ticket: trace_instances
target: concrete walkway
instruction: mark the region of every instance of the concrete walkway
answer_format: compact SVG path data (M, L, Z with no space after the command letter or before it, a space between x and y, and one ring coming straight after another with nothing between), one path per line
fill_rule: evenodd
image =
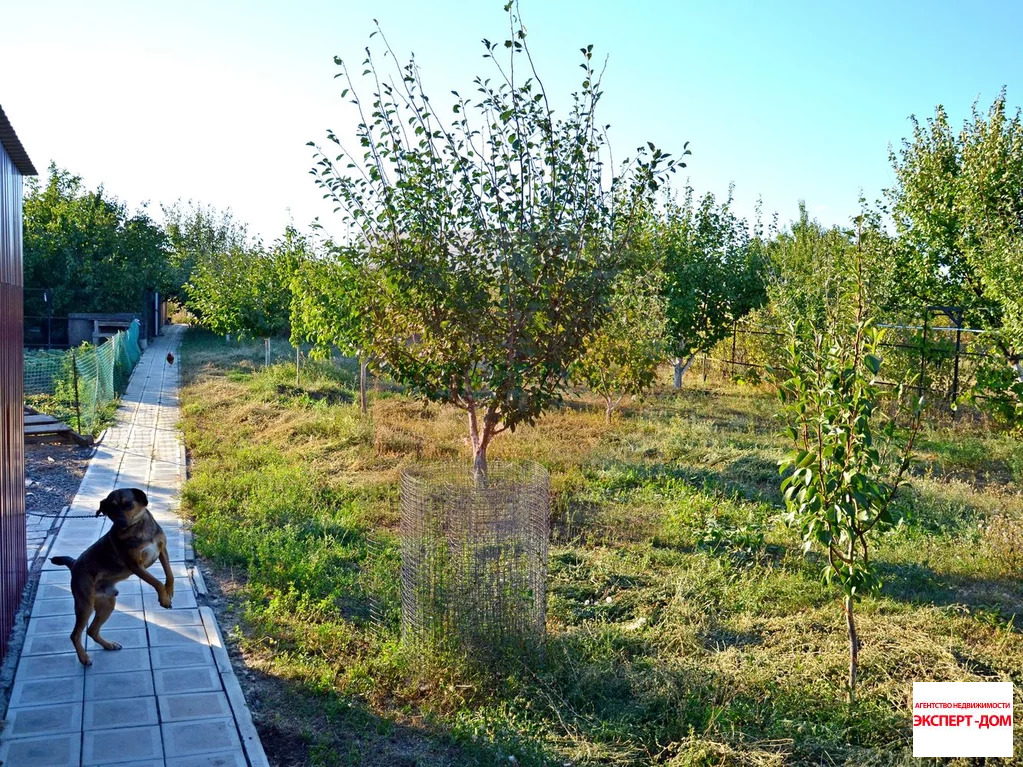
M121 643L122 650L109 652L86 640L93 666L81 667L68 638L74 622L68 570L45 562L15 677L0 746L0 760L5 767L77 767L87 765L118 765L122 767L263 767L267 762L211 608L198 605L193 580L205 591L192 560L188 536L178 516L179 491L185 476L184 448L178 429L178 364L167 364L166 353L176 351L182 328L174 327L150 346L140 359L117 413L116 424L107 431L46 557L67 555L75 557L109 529L110 521L93 517L100 501L115 487L139 487L148 493L150 510L165 531L176 580L172 610L159 607L155 591L134 576L118 585L117 609L104 626L104 638ZM162 582L164 578L158 562L151 570Z

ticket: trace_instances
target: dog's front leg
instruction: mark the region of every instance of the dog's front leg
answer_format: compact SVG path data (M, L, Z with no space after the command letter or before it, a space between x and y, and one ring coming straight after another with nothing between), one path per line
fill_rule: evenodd
M160 605L165 608L169 608L172 606L171 597L164 585L138 563L131 560L128 564L129 569L142 580L156 590L159 600ZM164 567L169 567L169 562Z
M168 597L168 603L163 607L170 607L170 601L174 593L174 579L168 554L166 550L166 545L165 543L160 546L159 558L165 574L165 580L164 587Z

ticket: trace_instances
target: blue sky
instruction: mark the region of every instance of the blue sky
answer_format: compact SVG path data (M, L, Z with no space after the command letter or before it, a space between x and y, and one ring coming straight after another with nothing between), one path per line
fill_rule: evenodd
M335 54L358 64L377 17L399 55L414 51L431 92L471 91L472 76L489 73L479 39L503 40L507 28L501 0L365 3L294 0L287 2L34 2L4 3L5 40L0 49L0 101L40 170L52 159L134 205L191 198L231 209L256 232L272 239L289 220L302 227L319 215L329 224L331 213L307 172L312 163L306 140L320 140L329 126L344 134L350 125L331 63ZM986 108L1005 85L1013 108L1023 102L1023 2L631 2L521 1L530 43L548 89L567 94L579 80L578 49L589 43L609 58L602 109L618 156L648 139L670 152L691 144L686 176L697 190L722 194L734 182L737 208L750 216L757 196L785 222L794 217L799 199L824 223L848 223L861 193L874 200L892 180L887 147L910 133L909 115L928 116L940 102L958 123L976 99Z

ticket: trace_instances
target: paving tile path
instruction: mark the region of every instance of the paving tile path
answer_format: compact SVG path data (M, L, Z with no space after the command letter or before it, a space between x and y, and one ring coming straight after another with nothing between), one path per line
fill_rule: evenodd
M68 568L44 564L16 672L0 746L0 760L4 767L81 767L88 765L117 765L121 767L263 767L268 764L211 608L198 605L193 582L202 580L193 567L188 535L178 515L180 487L185 477L184 448L179 431L178 364L167 364L166 353L176 350L183 327L172 327L143 353L117 411L116 422L106 433L46 556L76 556L109 529L109 519L93 517L101 499L116 487L141 487L149 494L149 508L166 533L176 581L172 610L159 607L155 591L134 576L120 584L116 611L104 626L103 636L122 645L121 651L105 652L90 639L85 643L94 663L87 669L78 663L69 639L74 620ZM159 580L164 579L159 562L151 569Z

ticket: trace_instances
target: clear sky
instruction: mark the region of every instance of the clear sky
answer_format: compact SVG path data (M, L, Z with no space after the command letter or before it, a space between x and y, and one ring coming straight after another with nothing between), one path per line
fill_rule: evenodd
M349 118L334 78L334 54L358 65L377 17L399 55L414 51L430 91L441 97L456 88L469 93L473 75L490 73L479 39L504 40L507 28L501 0L397 0L384 4L330 0L129 2L125 0L4 0L0 6L0 102L40 171L52 160L135 206L147 200L157 215L160 203L189 198L230 209L255 232L273 239L289 220L302 228L318 215L328 224L332 214L312 181L310 140L321 140L329 126L344 135ZM757 197L785 223L793 217L800 198L823 223L848 223L861 193L874 200L892 180L887 148L910 133L909 115L927 116L941 102L958 123L976 99L986 108L1005 85L1011 107L1023 103L1023 1L739 2L521 0L530 43L548 89L568 94L579 78L578 48L590 43L609 57L602 120L609 123L617 157L648 139L670 152L690 141L687 175L695 189L723 194L733 182L739 212L750 215Z

